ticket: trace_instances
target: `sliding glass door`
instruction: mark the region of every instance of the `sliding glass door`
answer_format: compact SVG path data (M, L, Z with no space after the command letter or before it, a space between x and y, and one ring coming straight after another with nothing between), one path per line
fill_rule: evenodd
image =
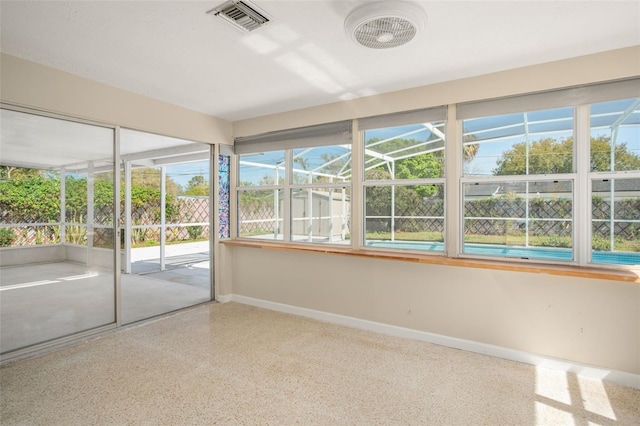
M213 300L211 265L213 206L210 197L213 171L211 146L194 142L3 106L0 110L0 354L3 360L55 344Z
M4 354L80 333L116 325L115 231L114 178L114 151L115 129L107 127L1 108L0 208L0 352Z

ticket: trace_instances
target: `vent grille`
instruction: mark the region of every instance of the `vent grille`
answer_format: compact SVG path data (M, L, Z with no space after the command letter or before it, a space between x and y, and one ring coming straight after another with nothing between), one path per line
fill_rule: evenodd
M259 11L257 7L249 4L249 2L245 1L230 0L207 12L209 14L220 17L235 27L247 32L255 30L265 25L271 21L263 11Z
M381 49L392 48L406 44L414 38L417 32L416 28L413 23L405 19L398 17L383 17L368 21L363 23L354 30L353 36L359 44L368 48Z

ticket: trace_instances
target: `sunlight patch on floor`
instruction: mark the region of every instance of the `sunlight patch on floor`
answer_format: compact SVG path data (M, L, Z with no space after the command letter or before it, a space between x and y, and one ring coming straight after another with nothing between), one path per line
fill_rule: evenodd
M537 367L536 372L535 395L536 393L535 411L537 421L542 424L554 424L573 425L577 423L573 413L580 417L580 423L585 420L589 424L600 424L603 419L613 420L617 419L602 381L598 379L578 376L565 372Z
M609 399L609 398L602 381L595 379L577 376L578 383L581 390L582 399L585 409L589 412L595 413L613 420L617 420Z

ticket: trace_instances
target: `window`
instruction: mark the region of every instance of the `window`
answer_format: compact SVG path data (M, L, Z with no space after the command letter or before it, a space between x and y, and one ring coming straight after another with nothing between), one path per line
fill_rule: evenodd
M364 243L366 247L437 251L444 252L445 220L444 156L445 152L445 112L444 107L370 118L361 120L361 127L364 131L363 162L364 178L363 182L364 202Z
M345 244L350 242L351 138L351 122L340 122L237 139L235 148L238 155L238 237L309 243Z
M566 260L573 260L574 136L574 112L572 107L559 108L468 119L463 121L463 164L464 234L463 253L479 255Z
M348 243L350 239L349 225L350 213L350 195L351 151L350 145L334 145L328 146L296 149L292 150L292 174L290 206L291 216L291 240L298 242Z
M463 169L461 180L463 197L461 246L463 254L570 261L580 263L640 264L639 230L640 226L640 113L640 79L629 80L457 105L457 114L462 123ZM633 93L635 98L627 99Z
M361 118L357 119L358 135L354 148L359 160L352 165L350 121L283 131L237 139L235 149L239 159L238 195L238 236L291 242L345 244L369 250L398 250L466 257L497 258L579 264L640 264L640 78L621 81ZM456 111L456 127L448 127L447 111Z
M238 192L237 196L238 208L238 236L280 240L283 239L283 215L284 181L286 176L285 157L284 150L273 151L255 154L239 155L239 161Z
M590 105L590 124L591 128L590 153L591 203L591 262L598 263L640 264L640 98L634 98Z

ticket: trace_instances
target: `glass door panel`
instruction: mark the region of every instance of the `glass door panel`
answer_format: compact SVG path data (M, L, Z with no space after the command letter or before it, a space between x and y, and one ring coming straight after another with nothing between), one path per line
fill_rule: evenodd
M179 139L130 130L121 129L121 175L123 191L123 217L125 241L122 256L122 322L126 324L155 316L211 300L210 243L210 146Z
M0 351L3 355L17 350L115 323L114 194L114 129L10 110L2 108L0 119L2 154L0 166Z

